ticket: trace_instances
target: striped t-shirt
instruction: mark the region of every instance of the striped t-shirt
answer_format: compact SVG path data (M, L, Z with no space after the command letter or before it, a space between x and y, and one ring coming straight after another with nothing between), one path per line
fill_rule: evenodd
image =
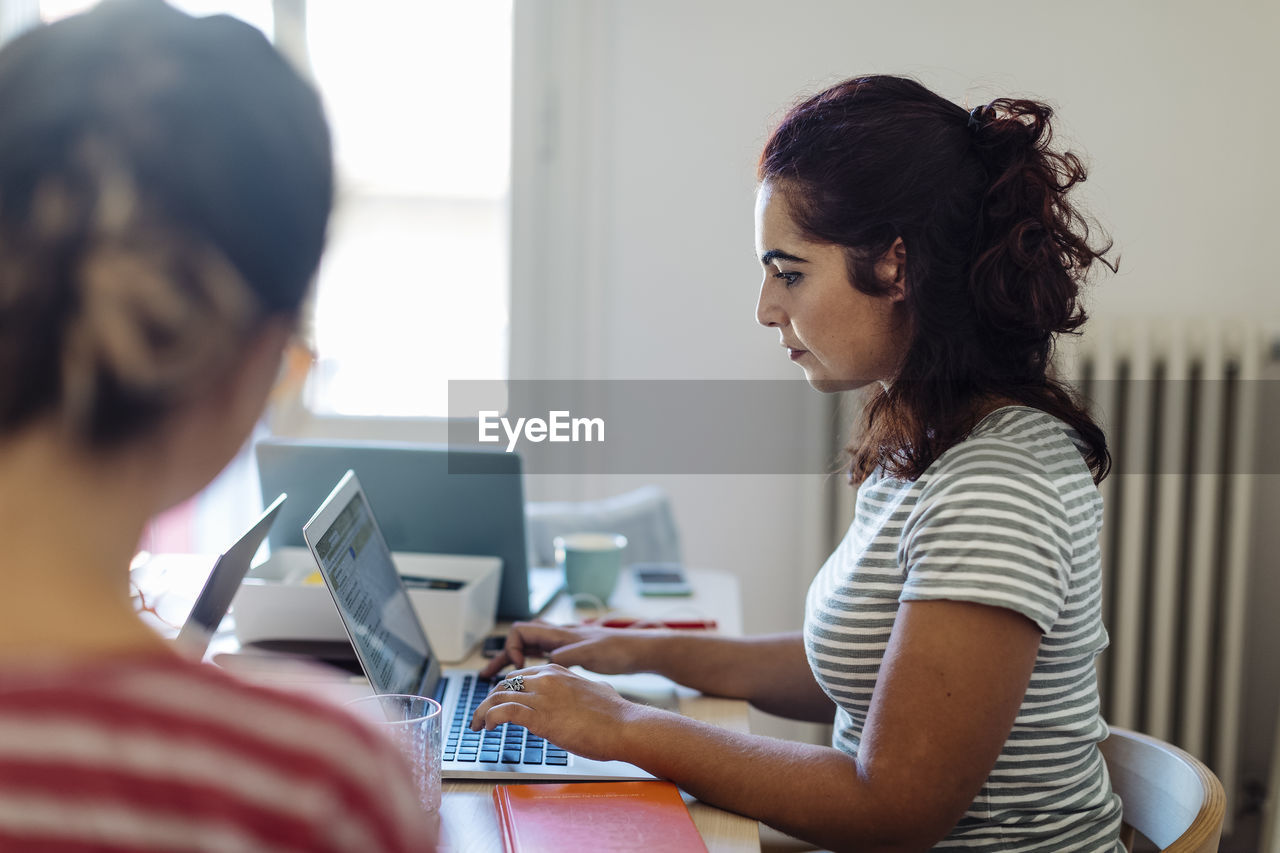
M416 851L432 849L435 828L418 806L410 770L392 744L333 707L235 680L216 668L161 654L143 654L107 662L0 671L0 850L77 851Z
M989 414L959 443L944 453L914 482L873 474L859 487L855 515L847 534L816 577L808 593L805 624L806 653L818 681L838 706L832 745L856 755L881 661L902 600L961 600L1011 609L1030 618L1043 633L1034 671L1008 740L975 801L938 849L1110 853L1119 849L1120 802L1112 791L1097 743L1109 734L1100 714L1094 659L1109 642L1101 617L1100 529L1102 501L1077 445L1078 435L1061 422L1031 407L1006 407Z

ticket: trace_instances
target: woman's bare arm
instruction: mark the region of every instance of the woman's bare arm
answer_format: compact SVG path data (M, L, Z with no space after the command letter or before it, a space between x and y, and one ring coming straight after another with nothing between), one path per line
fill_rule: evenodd
M833 702L819 687L805 656L802 637L798 632L747 638L729 638L710 634L642 629L603 629L586 626L560 627L536 623L517 623L508 635L507 648L481 673L490 677L509 662L522 667L529 655L544 656L563 666L579 666L598 673L655 672L706 694L746 700L759 709L775 715L812 722L831 723L835 710Z
M853 756L834 749L736 733L619 699L613 691L555 666L524 670L526 692L496 691L479 708L473 722L489 728L510 720L587 757L626 760L675 783L703 801L758 819L798 837L833 850L890 851L927 850L948 833L977 795L1009 735L1034 667L1041 635L1034 623L1013 611L979 604L949 601L915 601L902 604L884 659L858 754Z

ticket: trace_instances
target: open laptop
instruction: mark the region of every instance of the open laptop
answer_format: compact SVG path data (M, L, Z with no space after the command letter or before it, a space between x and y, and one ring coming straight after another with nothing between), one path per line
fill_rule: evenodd
M318 506L348 469L358 470L370 500L377 506L387 541L395 551L499 556L503 564L497 615L504 620L528 619L542 611L563 585L563 573L555 567L537 567L526 526L522 461L519 455L490 449L458 449L443 445L349 441L345 442L269 439L258 442L255 451L264 503L270 495L287 492L293 497L269 537L270 547L304 546L300 531L312 508Z
M197 660L203 658L213 637L226 614L250 566L252 560L284 506L287 495L281 493L262 513L245 534L217 558L189 614L174 641L184 655Z
M445 748L441 769L444 778L583 780L648 779L654 777L634 765L616 761L600 762L577 756L537 738L523 728L507 723L490 732L470 732L470 716L491 689L489 683L479 679L477 670L442 671L393 562L389 549L354 471L348 471L302 530L361 662L375 692L433 696L443 705Z

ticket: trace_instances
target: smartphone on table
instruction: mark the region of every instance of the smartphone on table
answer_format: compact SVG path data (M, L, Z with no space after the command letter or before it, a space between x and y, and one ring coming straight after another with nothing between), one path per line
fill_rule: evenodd
M682 565L678 563L665 562L661 563L635 563L631 568L637 592L643 596L691 596L692 590Z

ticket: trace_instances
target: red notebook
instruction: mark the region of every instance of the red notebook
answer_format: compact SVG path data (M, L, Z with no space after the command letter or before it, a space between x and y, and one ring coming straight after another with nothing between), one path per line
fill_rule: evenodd
M493 793L507 853L653 853L708 853L675 784L663 781L630 781L611 783L526 784L497 785Z

